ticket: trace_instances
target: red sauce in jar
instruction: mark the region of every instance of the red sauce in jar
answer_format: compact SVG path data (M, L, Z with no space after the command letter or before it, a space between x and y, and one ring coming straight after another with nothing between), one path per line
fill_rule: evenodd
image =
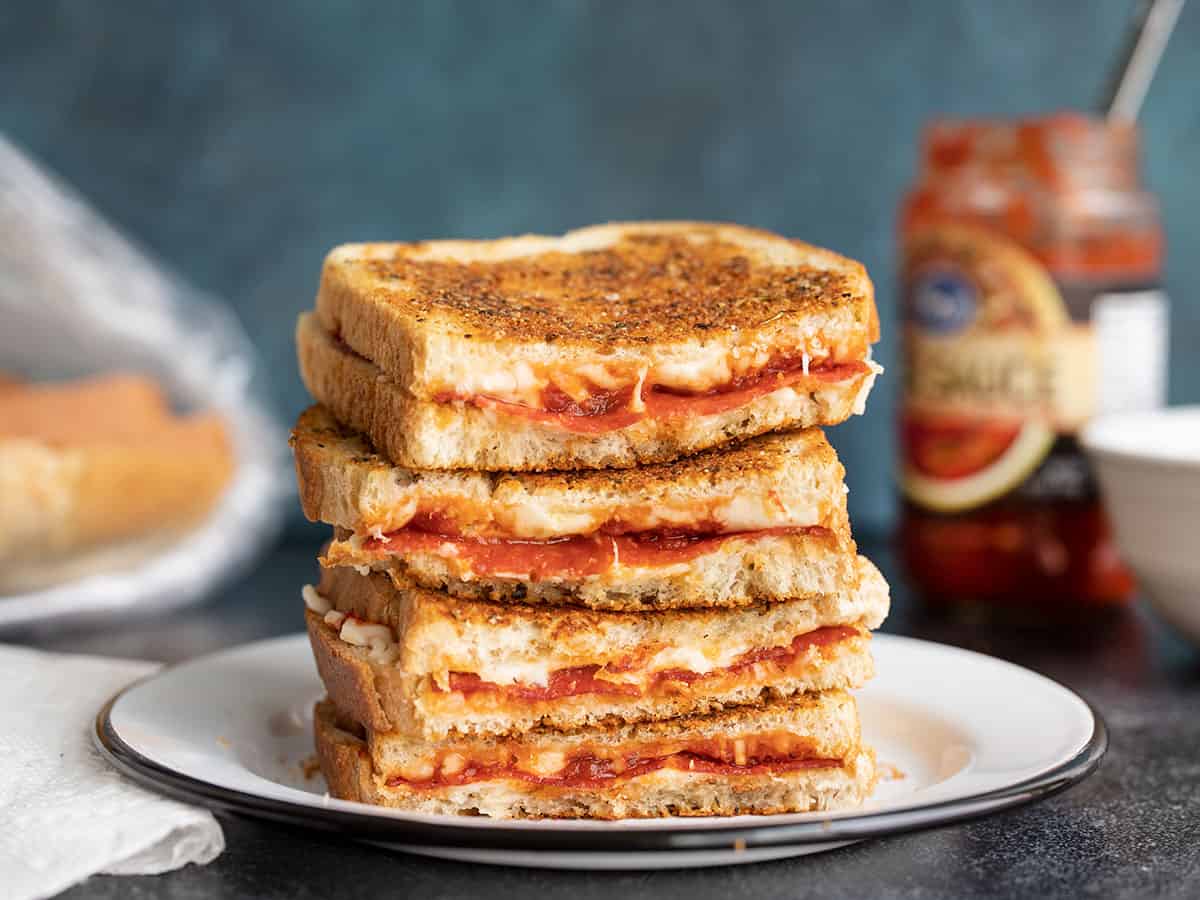
M1034 607L1044 611L1125 603L1132 595L1133 580L1116 555L1095 482L1074 435L1097 412L1159 405L1165 376L1165 301L1158 289L1164 247L1155 201L1139 184L1135 127L1066 114L1016 122L939 122L926 132L922 173L900 208L905 369L899 428L904 501L898 535L908 571L918 588L935 604Z

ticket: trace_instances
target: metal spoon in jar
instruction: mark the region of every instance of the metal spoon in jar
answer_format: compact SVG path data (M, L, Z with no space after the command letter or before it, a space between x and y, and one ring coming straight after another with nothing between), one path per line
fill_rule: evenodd
M1118 64L1115 68L1101 107L1108 120L1115 121L1119 120L1132 122L1136 119L1146 93L1183 6L1185 0L1142 0Z

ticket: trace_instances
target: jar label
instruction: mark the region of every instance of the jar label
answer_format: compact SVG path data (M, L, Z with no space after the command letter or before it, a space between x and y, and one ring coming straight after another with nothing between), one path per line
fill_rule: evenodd
M1145 406L1155 393L1161 403L1160 379L1143 373L1135 380L1108 367L1125 332L1135 332L1137 347L1120 351L1129 366L1161 371L1165 357L1165 302L1157 291L1106 293L1090 290L1070 301L1035 256L1007 238L970 226L940 225L913 232L905 243L903 261L904 336L906 360L901 416L902 487L913 502L933 510L969 510L1023 487L1039 496L1080 497L1094 491L1090 474L1071 437L1098 411L1118 403Z

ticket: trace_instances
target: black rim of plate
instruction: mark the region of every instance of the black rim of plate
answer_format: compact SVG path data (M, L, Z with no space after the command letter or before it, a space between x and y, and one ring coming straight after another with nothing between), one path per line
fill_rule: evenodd
M498 821L485 827L427 823L382 814L363 804L363 812L327 808L271 798L215 785L165 766L141 754L118 735L109 716L114 705L137 682L113 696L97 714L95 734L98 747L117 769L137 782L167 796L206 807L217 812L234 813L369 841L458 849L593 852L736 850L847 842L957 824L1048 797L1082 780L1097 767L1108 747L1108 729L1094 705L1081 697L1092 715L1093 731L1085 745L1071 758L1034 777L993 791L911 808L860 813L794 823L727 825L682 830L670 828L583 830L513 828Z

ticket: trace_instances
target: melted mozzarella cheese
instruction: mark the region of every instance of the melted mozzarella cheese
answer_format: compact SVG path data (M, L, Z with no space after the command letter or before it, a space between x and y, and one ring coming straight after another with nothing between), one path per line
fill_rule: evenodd
M442 390L450 391L460 396L486 396L505 401L521 403L532 406L540 406L542 393L549 382L547 378L537 372L529 362L521 360L513 361L503 369L489 369L480 367L477 360L448 358L439 361L438 379Z
M302 587L301 592L306 608L321 616L325 616L332 608L331 602L317 591L311 584L307 584Z
M496 510L496 520L512 533L526 539L546 539L564 535L587 534L599 526L608 511L602 509L598 511L564 507L551 504L525 501Z
M652 384L681 390L704 391L716 384L729 382L733 375L728 348L718 346L697 351L685 359L668 360L663 358L655 361L649 377Z
M868 357L866 361L870 371L862 383L855 397L853 404L853 412L857 415L865 414L866 400L878 375L883 373L884 369Z
M829 353L820 335L810 325L775 335L769 343L753 343L731 346L724 344L647 351L639 360L584 359L573 365L531 362L524 360L511 361L504 369L480 369L477 361L468 359L443 361L438 376L438 389L452 392L459 396L482 396L541 408L543 390L552 383L578 401L589 393L589 386L610 391L632 386L636 389L631 409L641 411L641 389L644 384L680 391L701 393L727 384L738 377L752 374L767 364L778 352L801 353L806 374L810 361L827 359Z
M629 372L615 372L605 365L598 363L587 363L574 370L576 378L589 382L596 387L606 390L617 390L630 384Z
M556 750L544 750L534 754L527 770L536 775L547 777L552 776L560 772L566 766L566 753Z
M386 625L367 623L352 617L347 617L342 625L339 636L344 642L357 646L364 647L377 643L384 644L393 642L392 630Z
M597 679L620 684L641 684L649 680L655 673L667 670L681 670L702 674L732 666L740 656L752 650L766 648L734 642L714 642L699 646L679 646L665 647L650 657L644 665L634 670L608 671L602 668L596 674ZM478 662L473 671L483 681L499 685L525 684L533 686L547 686L552 672L567 667L558 661L505 658L494 652ZM772 646L783 646L791 643L793 635L789 635Z

